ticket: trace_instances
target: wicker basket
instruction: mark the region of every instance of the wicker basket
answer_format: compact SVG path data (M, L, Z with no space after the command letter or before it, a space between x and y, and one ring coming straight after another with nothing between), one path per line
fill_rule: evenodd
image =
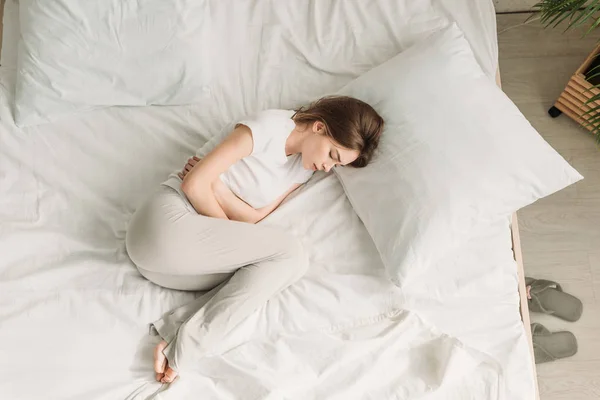
M593 125L584 122L596 113L592 113L584 116L583 114L590 109L585 103L589 99L595 95L600 94L600 90L586 80L585 74L592 64L597 56L600 57L600 45L594 49L594 50L572 76L552 108L548 110L549 115L554 118L558 117L562 112L589 130L595 129ZM600 105L600 101L595 101L590 104L596 106ZM600 69L593 72L595 73L600 72Z

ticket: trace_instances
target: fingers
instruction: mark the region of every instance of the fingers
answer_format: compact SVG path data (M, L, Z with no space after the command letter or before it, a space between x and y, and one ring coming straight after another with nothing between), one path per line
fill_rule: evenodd
M182 171L182 172L185 171L189 172L197 163L198 161L192 158L190 158Z
M189 164L185 164L187 165L182 169L182 171L178 173L178 176L182 179L186 176L189 171L194 167Z
M178 175L180 179L184 179L184 178L201 159L197 156L193 156L188 159L186 164L182 170Z

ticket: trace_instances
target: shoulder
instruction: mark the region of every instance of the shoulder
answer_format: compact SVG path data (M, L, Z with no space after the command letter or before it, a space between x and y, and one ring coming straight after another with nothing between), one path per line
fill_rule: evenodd
M266 109L258 112L254 114L249 115L241 120L240 120L239 124L244 124L244 120L250 122L250 121L263 124L274 123L280 122L281 123L292 122L291 118L295 112L293 110L277 109Z
M291 118L294 112L290 110L274 109L267 109L242 119L237 122L236 127L244 126L248 128L252 137L254 144L252 154L268 151L271 147L278 148L282 146L280 142L285 141L295 124Z
M248 116L238 121L236 127L243 125L249 128L254 135L278 135L282 132L287 132L294 128L295 124L293 120L291 119L294 113L294 110L274 109L267 109Z

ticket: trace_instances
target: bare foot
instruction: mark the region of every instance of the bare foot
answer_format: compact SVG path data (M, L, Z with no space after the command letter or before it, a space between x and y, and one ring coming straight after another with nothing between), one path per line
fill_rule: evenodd
M154 351L154 367L156 374L156 380L162 383L170 383L174 381L178 375L178 373L172 369L168 367L168 361L163 353L163 349L167 347L167 342L163 340L156 347Z
M167 345L167 342L163 340L155 347L154 352L154 369L156 373L156 380L160 382L164 376L164 374L167 364L167 360L162 351Z
M172 369L167 366L166 370L162 379L161 380L162 383L171 383L178 377L178 373Z

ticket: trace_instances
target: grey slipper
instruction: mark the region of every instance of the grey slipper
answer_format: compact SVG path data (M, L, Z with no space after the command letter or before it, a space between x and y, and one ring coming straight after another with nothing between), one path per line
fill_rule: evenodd
M527 287L528 306L531 311L549 314L565 320L573 322L578 320L581 316L583 308L582 302L572 295L564 292L559 284L553 281L526 277L525 280Z
M535 362L537 364L554 361L558 359L569 357L577 353L578 346L575 336L570 332L566 331L556 332L552 333L542 325L538 323L531 324Z

